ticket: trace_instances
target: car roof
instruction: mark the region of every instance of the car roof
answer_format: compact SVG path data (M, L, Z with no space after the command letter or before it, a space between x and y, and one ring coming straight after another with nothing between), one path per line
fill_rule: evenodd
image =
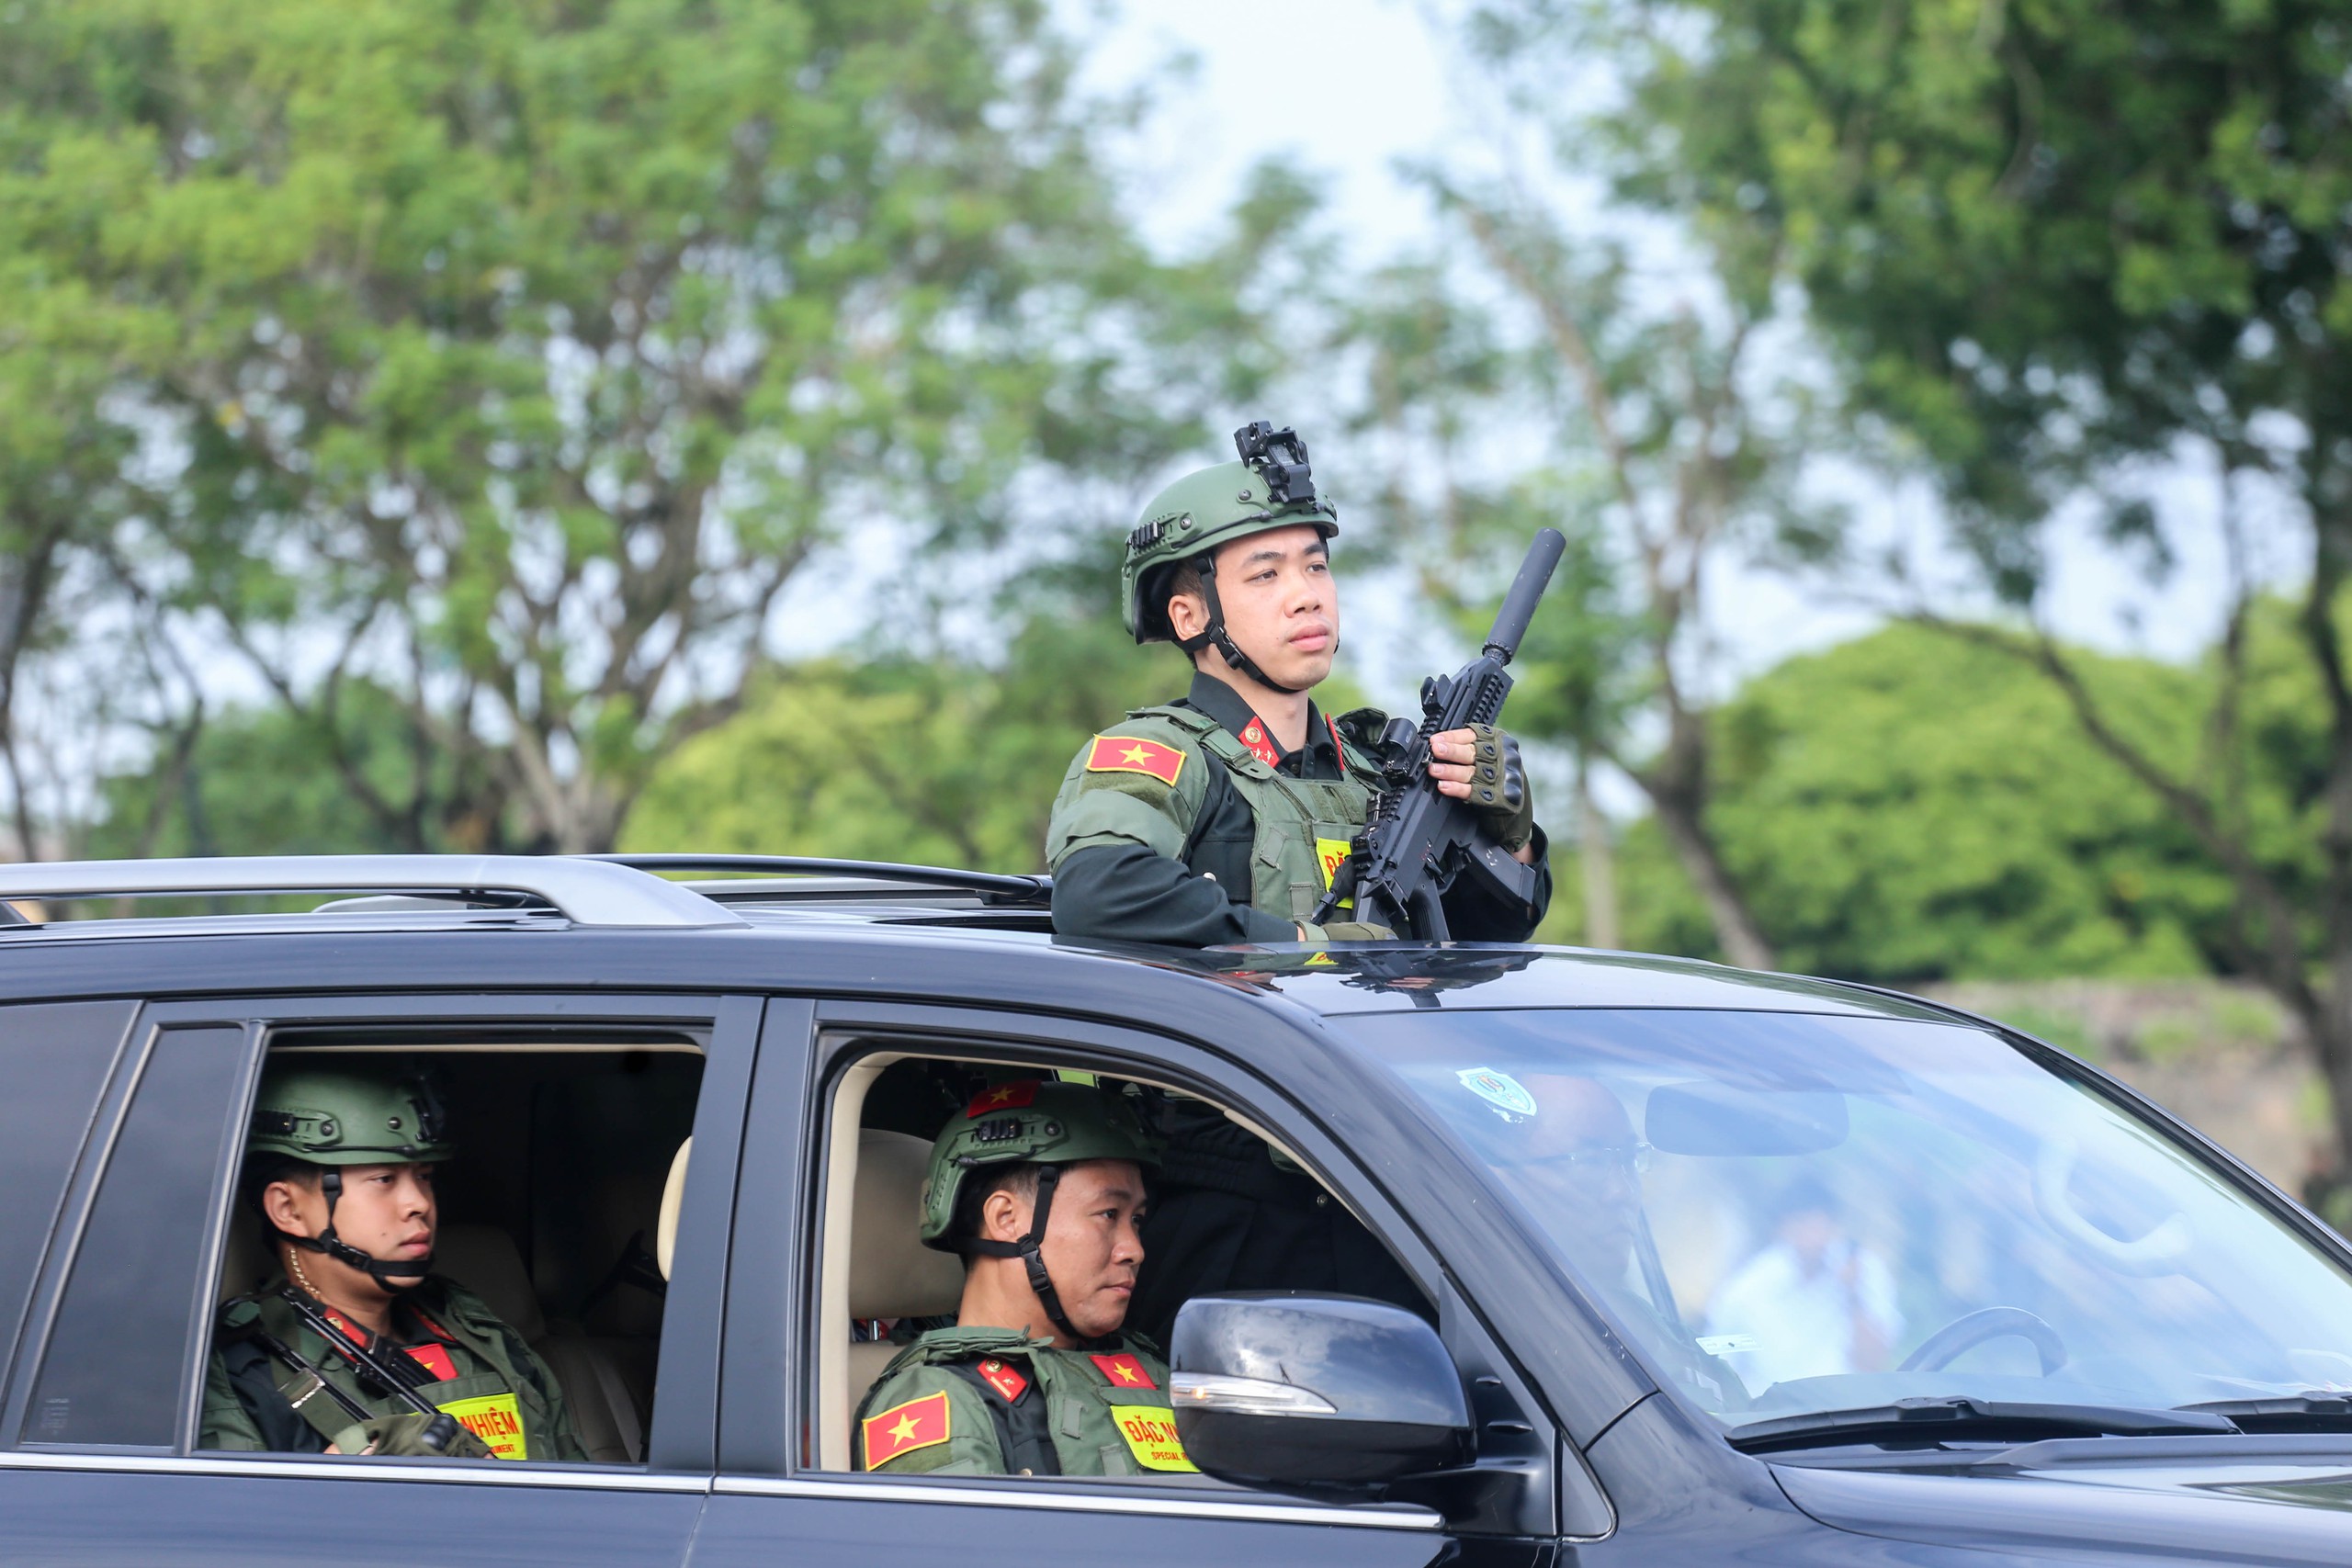
M302 908L268 912L130 916L0 925L0 996L141 995L463 984L564 987L584 973L602 985L808 989L1074 1003L1115 998L1141 1022L1213 994L1313 1017L1438 1009L1656 1008L1849 1013L1955 1021L1961 1015L1919 999L1842 982L1746 971L1673 956L1518 944L1290 944L1200 949L1078 942L1051 934L1050 879L872 863L676 855L620 858L443 856L277 857L199 862L62 863L0 867L0 899L294 895ZM663 881L654 871L751 871L749 877ZM348 887L368 895L317 901L310 893ZM122 961L126 943L143 949L137 964Z

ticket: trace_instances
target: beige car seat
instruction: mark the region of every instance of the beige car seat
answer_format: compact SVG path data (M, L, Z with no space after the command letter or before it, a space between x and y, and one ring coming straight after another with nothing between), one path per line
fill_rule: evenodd
M929 1141L899 1133L866 1128L859 1133L859 1157L852 1204L848 1309L853 1319L895 1319L953 1314L959 1306L965 1271L960 1257L922 1246L919 1239L922 1189L932 1148ZM902 1346L884 1341L854 1341L849 1344L846 1380L853 1410Z
M562 1389L575 1430L592 1461L618 1464L638 1463L643 1459L645 1423L650 1408L650 1373L635 1344L617 1338L550 1329L514 1239L503 1227L473 1224L444 1224L435 1242L436 1271L475 1292L499 1318L514 1329L548 1366Z

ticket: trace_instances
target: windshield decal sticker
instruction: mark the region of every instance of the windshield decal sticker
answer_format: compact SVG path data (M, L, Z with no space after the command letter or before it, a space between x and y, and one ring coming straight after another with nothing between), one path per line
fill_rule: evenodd
M1463 1086L1487 1101L1506 1119L1533 1117L1539 1107L1531 1093L1510 1075L1488 1067L1461 1069L1456 1076Z
M1760 1343L1753 1335L1731 1333L1699 1337L1695 1342L1702 1352L1712 1356L1719 1356L1755 1351L1760 1348Z

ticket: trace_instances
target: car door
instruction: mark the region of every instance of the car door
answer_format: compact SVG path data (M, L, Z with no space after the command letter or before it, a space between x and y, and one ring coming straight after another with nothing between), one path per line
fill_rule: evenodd
M0 1410L0 1556L156 1562L200 1557L241 1563L500 1564L537 1560L662 1568L682 1562L712 1472L718 1318L728 1216L761 1004L756 999L708 998L390 996L160 1003L142 1009L112 1075L62 1207ZM197 1413L233 1181L243 1151L245 1115L267 1038L293 1025L349 1031L483 1028L509 1036L657 1028L694 1039L706 1056L662 1333L659 1387L642 1466L422 1461L197 1451Z
M1304 1119L1278 1088L1189 1043L1085 1021L879 1002L825 1001L811 1010L805 1074L783 1075L773 1018L752 1108L730 1273L718 1476L691 1557L692 1568L733 1568L786 1560L816 1564L937 1560L949 1553L960 1568L1099 1562L1288 1567L1311 1560L1413 1568L1439 1561L1523 1564L1548 1559L1557 1540L1556 1435L1430 1254L1351 1158ZM820 1407L816 1390L819 1274L842 1258L823 1257L827 1184L842 1177L829 1152L855 1130L833 1111L833 1090L850 1066L895 1046L899 1050L1131 1075L1202 1092L1268 1128L1344 1189L1344 1194L1441 1304L1442 1331L1473 1389L1487 1475L1463 1495L1483 1499L1453 1517L1417 1505L1338 1506L1209 1483L1196 1489L1062 1477L995 1480L865 1474L824 1462L816 1433L842 1421L843 1409Z

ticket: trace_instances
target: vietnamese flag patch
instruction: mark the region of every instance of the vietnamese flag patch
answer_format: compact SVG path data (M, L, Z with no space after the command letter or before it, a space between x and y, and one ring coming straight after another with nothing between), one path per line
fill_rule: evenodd
M995 1086L981 1090L974 1096L967 1107L967 1119L977 1118L995 1111L1027 1108L1033 1103L1039 1086L1037 1080L1022 1080Z
M950 1434L950 1409L946 1392L904 1403L866 1419L861 1425L865 1469L874 1470L901 1455L948 1441Z
M1123 1388L1155 1390L1157 1385L1136 1357L1131 1354L1122 1353L1114 1355L1092 1354L1090 1358L1114 1386Z
M1098 736L1092 743L1086 766L1088 772L1127 772L1149 775L1170 786L1174 785L1187 755L1181 750L1148 740L1113 736Z

